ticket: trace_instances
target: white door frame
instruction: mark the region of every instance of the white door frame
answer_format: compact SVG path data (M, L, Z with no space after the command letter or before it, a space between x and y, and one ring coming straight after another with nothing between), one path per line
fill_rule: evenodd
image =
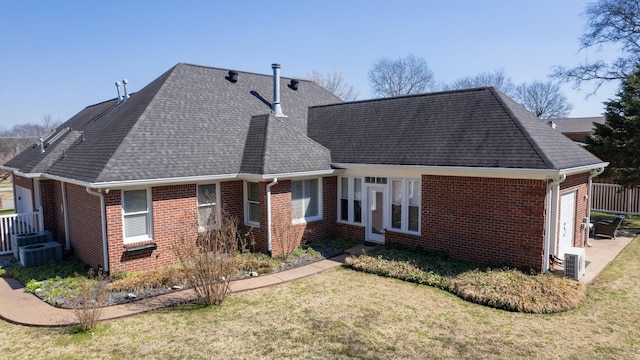
M564 260L564 254L569 248L574 246L575 232L575 226L577 191L571 191L561 195L560 208L560 221L558 227L559 234L558 239L558 257Z
M378 184L366 184L366 232L365 230L366 241L381 244L385 244L385 238L384 233L388 218L387 193L387 186ZM375 196L379 194L381 199Z

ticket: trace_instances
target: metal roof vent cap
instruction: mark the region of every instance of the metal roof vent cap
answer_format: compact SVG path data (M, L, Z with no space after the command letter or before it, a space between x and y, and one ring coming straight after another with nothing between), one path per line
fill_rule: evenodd
M232 70L231 69L226 77L225 75L225 79L232 83L236 83L238 79L238 72Z
M276 117L287 117L283 114L280 101L280 64L272 64L273 74L273 98L272 111Z

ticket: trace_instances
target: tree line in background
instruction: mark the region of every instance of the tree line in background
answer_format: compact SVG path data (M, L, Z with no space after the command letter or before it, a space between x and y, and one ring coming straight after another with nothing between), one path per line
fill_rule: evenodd
M372 67L368 75L373 93L378 96L397 96L437 90L449 90L474 87L493 86L514 99L539 118L565 117L572 107L560 90L560 83L572 83L578 90L584 83L594 84L593 94L606 82L615 81L622 83L616 97L605 104L605 125L596 125L594 134L587 139L587 149L604 160L611 163L607 171L618 183L630 186L640 185L640 0L599 0L586 5L584 15L587 20L585 31L580 40L580 49L597 49L606 54L617 54L613 60L597 59L572 67L555 67L548 81L534 81L517 85L500 69L460 78L449 84L438 84L425 59L410 55L399 59L381 58ZM0 130L0 164L5 162L26 147L34 144L37 138L44 137L59 125L61 121L53 121L50 115L45 115L40 124L19 124L8 130ZM306 76L347 102L358 98L358 91L345 81L343 75L338 71L326 74L314 71ZM0 177L9 175L5 172L1 172Z
M61 124L61 120L53 120L49 114L43 116L40 123L33 123L17 124L9 129L0 129L0 164L3 164L25 149L35 144L39 138L43 138L48 135ZM6 180L9 176L10 172L6 170L0 169L0 181Z

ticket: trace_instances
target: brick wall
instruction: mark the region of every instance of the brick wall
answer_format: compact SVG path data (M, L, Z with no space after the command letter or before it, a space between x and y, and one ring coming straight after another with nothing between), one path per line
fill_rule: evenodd
M491 263L509 264L515 266L539 270L542 264L543 252L546 182L533 180L435 176L422 175L422 202L421 227L422 233L420 237L391 232L387 238L389 242L399 242L411 245L416 245L427 249L444 251L456 258Z
M95 268L104 268L104 263L102 237L102 223L100 203L100 197L87 193L85 187L71 184L66 184L69 233L71 246L74 252L82 261ZM60 184L56 182L55 188L59 188Z
M52 233L54 240L60 243L64 248L66 244L64 218L64 213L62 195L61 182L52 180L40 180L41 203L43 208L44 227Z
M147 270L172 264L178 261L173 249L182 240L188 241L197 239L197 201L195 184L152 187L152 215L153 239L125 245L124 242L121 203L121 191L112 191L105 196L105 201L107 216L107 226L110 267L110 272ZM126 252L127 248L131 246L140 245L151 242L157 245L156 249L134 253Z
M29 189L33 191L33 180L31 179L19 176L15 175L17 176L14 176L14 185L20 186L24 188Z
M284 250L297 248L301 244L334 238L337 215L336 203L337 177L324 177L322 181L322 219L306 223L292 224L291 193L291 180L280 181L271 188L272 253L273 257L282 254ZM256 251L267 252L268 248L266 206L266 188L267 182L261 182L260 187L260 198L265 200L260 203L260 228L254 228L253 231L256 244Z
M335 234L337 238L348 239L356 239L365 240L365 227L356 225L341 223L336 223L335 229Z

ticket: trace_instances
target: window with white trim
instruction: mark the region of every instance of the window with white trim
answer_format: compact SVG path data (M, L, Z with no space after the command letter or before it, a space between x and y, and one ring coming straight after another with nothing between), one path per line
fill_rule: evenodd
M408 231L419 232L419 225L421 201L421 182L417 180L407 180L408 188L408 218Z
M138 190L134 190L122 191L122 204L123 222L124 242L127 243L150 239L152 238L151 229L151 193L150 189L142 189Z
M362 187L362 178L353 178L354 189L353 206L352 213L353 211L353 223L362 223L362 198L363 194Z
M345 177L341 178L340 201L340 220L345 221L349 221L349 178Z
M320 190L319 179L308 179L304 180L291 180L291 196L292 218L294 222L306 221L307 222L321 219Z
M198 215L198 223L199 231L210 230L214 228L217 222L217 188L216 184L205 184L201 185L197 185Z
M260 222L260 212L259 189L259 183L255 182L246 182L245 195L246 195L245 210L246 222L248 225L259 226Z
M421 182L418 180L402 179L391 179L391 228L397 230L405 232L419 232L421 197Z
M362 188L363 178L358 178L340 177L339 188L340 195L339 204L339 220L343 222L356 223L358 224L362 223Z
M391 204L391 228L396 229L402 229L402 213L403 191L403 180L391 180L391 195L392 199Z

